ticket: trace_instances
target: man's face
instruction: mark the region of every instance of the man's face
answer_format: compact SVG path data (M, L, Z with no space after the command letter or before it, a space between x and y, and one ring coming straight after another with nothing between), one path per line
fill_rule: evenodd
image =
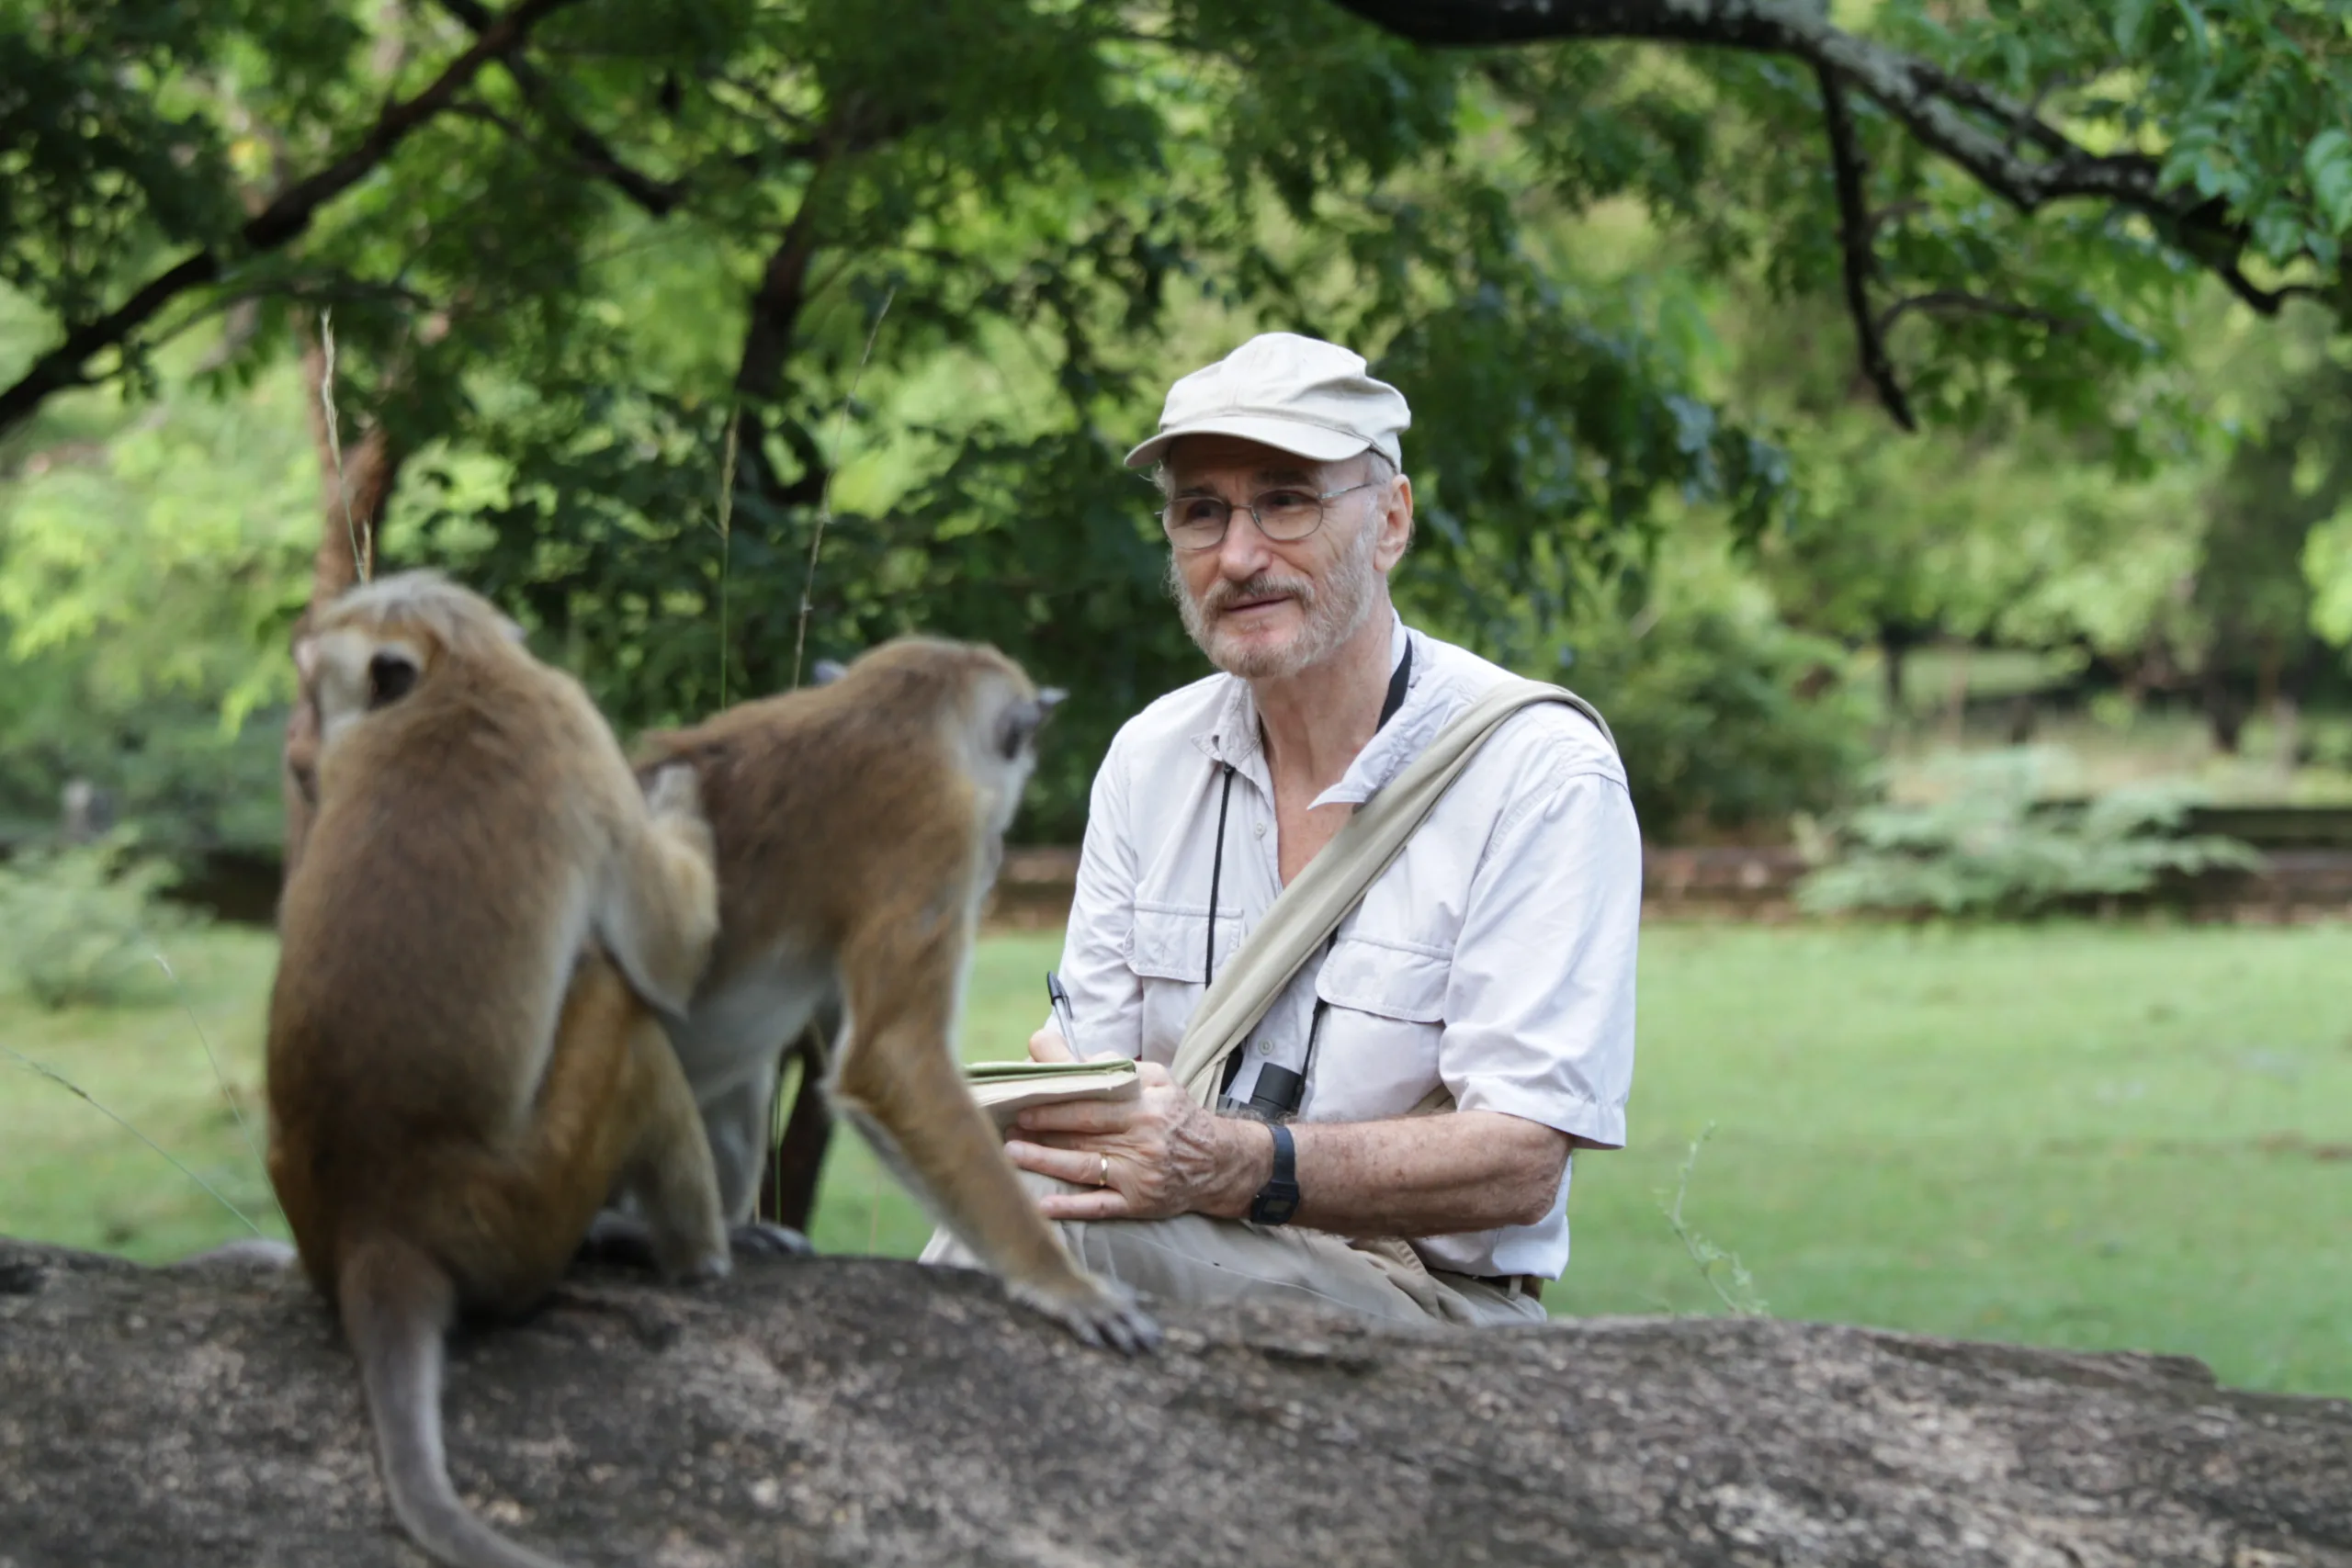
M1325 465L1238 438L1200 434L1175 443L1167 458L1170 496L1215 496L1235 506L1222 543L1198 551L1171 546L1170 584L1189 634L1216 667L1246 679L1283 679L1314 666L1348 641L1384 596L1385 573L1402 554L1410 531L1410 485L1374 453ZM1302 540L1269 540L1243 504L1274 489L1321 494L1366 482L1374 482L1326 502L1322 525Z

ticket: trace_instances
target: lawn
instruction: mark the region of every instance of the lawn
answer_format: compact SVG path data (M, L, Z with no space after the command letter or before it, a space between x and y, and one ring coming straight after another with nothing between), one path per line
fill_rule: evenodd
M2352 1395L2352 928L2253 930L2076 926L1998 931L1660 926L1645 931L1641 1045L1630 1150L1580 1159L1571 1204L1576 1261L1545 1303L1555 1314L1722 1310L1658 1210L1698 1130L1716 1123L1690 1181L1685 1217L1706 1238L1740 1255L1772 1313L2081 1348L2140 1348L2195 1355L2238 1385ZM54 1066L275 1231L266 1187L213 1081L193 1014L251 1104L270 949L264 937L220 931L175 947L183 992L169 1006L56 1016L0 999L0 1044ZM238 1221L162 1158L66 1091L0 1057L0 1231L159 1258L243 1231ZM814 1231L824 1250L912 1253L927 1227L846 1134L837 1144ZM1055 959L1057 938L1005 935L985 942L970 992L967 1054L1011 1055L1042 1015L1042 971Z

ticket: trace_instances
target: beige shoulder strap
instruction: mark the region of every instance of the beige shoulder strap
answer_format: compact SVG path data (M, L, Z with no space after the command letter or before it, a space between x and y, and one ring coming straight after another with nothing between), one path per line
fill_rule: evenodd
M1197 1104L1214 1107L1227 1058L1241 1045L1281 992L1401 852L1406 843L1494 729L1519 709L1537 702L1565 702L1589 716L1615 746L1605 721L1592 705L1562 687L1529 681L1507 682L1479 697L1442 729L1426 750L1355 813L1331 841L1276 898L1265 916L1204 993L1171 1060L1170 1074Z

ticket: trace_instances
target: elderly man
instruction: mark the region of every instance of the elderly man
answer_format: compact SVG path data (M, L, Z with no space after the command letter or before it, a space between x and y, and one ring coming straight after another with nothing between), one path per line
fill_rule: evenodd
M1633 1057L1641 845L1623 769L1603 728L1569 705L1540 702L1506 719L1231 1059L1217 1114L1189 1099L1166 1069L1194 1008L1283 889L1468 702L1510 676L1484 660L1404 626L1390 604L1388 577L1410 541L1414 498L1397 442L1410 417L1404 398L1342 347L1272 333L1174 385L1156 433L1125 459L1159 479L1173 592L1189 633L1221 672L1158 700L1121 728L1096 778L1062 963L1077 1042L1046 1029L1029 1042L1036 1059L1119 1055L1140 1060L1137 1099L1068 1101L1024 1111L1004 1145L1077 1258L1164 1302L1206 1304L1259 1299L1344 1310L1370 1318L1491 1325L1541 1319L1540 1289L1568 1259L1566 1206L1573 1149L1622 1147ZM943 1234L925 1260L967 1260ZM1452 1111L1415 1115L1442 1087Z

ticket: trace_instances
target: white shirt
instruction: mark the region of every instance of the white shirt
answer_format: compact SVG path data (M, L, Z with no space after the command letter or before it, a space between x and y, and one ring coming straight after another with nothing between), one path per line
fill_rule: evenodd
M1642 846L1621 761L1596 725L1564 704L1537 704L1501 724L1339 930L1327 959L1307 964L1253 1032L1227 1093L1246 1100L1265 1062L1301 1070L1316 1036L1299 1121L1363 1122L1403 1115L1442 1081L1461 1110L1516 1114L1601 1147L1622 1147L1633 1063ZM1245 681L1220 673L1163 696L1121 728L1095 779L1060 973L1070 997L1080 1053L1169 1063L1205 987L1211 878L1217 882L1213 962L1220 972L1281 891L1272 789L1253 700ZM1495 664L1395 623L1391 668L1411 643L1410 682L1401 706L1315 806L1363 803L1414 759L1464 705L1509 674ZM1481 1276L1563 1273L1569 1251L1566 1170L1547 1217L1534 1224L1414 1240L1430 1266ZM1231 768L1220 864L1217 817Z

